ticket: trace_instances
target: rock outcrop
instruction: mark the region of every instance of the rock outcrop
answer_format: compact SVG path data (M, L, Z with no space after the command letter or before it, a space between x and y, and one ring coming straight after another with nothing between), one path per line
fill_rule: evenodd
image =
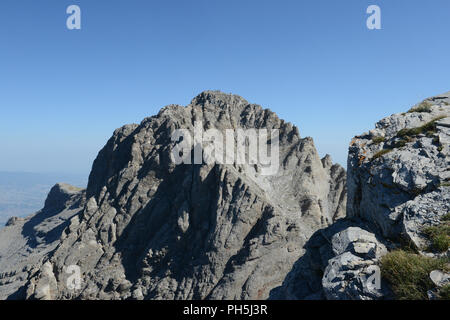
M367 291L367 280L365 286L361 286L361 278L366 279L367 264L376 267L387 248L394 249L407 246L418 253L431 257L450 257L450 252L437 252L430 249L430 239L424 231L426 227L439 225L442 218L450 212L450 170L449 153L450 131L450 92L445 94L427 99L411 108L407 113L395 114L383 119L376 124L375 129L354 138L349 148L347 179L348 194L347 211L347 220L356 226L365 225L367 229L377 235L377 239L365 232L353 233L353 244L364 243L360 249L353 248L335 251L337 256L329 260L323 279L323 289L328 299L383 299L393 298L388 285L380 282L378 286L369 285L372 290ZM332 241L334 249L336 241L340 244L340 234L335 234Z
M390 243L385 243L383 238L371 232L364 221L356 219L340 219L335 223L314 233L305 245L306 252L294 265L291 271L286 277L282 285L272 290L270 299L309 300L327 299L332 300L366 300L390 298L392 295L389 288L380 276L380 270L378 264L381 257L385 254Z
M389 286L380 275L380 258L390 250L398 249L406 244L419 253L431 257L450 257L449 250L442 253L429 251L430 240L423 231L425 227L438 225L442 217L450 212L450 172L449 153L450 131L450 92L439 96L430 98L415 106L407 113L395 114L383 119L377 123L375 129L354 138L351 142L349 149L347 175L347 216L330 226L316 232L305 245L305 254L297 261L281 286L274 289L271 294L272 299L353 299L358 300L395 298ZM440 282L435 279L447 279L450 275L436 271L431 278L433 282ZM428 294L435 297L434 291Z
M419 105L414 106L408 113L395 114L378 122L375 129L353 139L349 148L348 169L347 177L348 192L347 213L348 217L359 217L370 223L381 232L384 237L398 240L400 238L411 242L417 249L421 249L427 241L421 231L424 226L438 224L440 217L450 212L450 164L449 153L450 131L450 92L440 96L427 99Z
M116 130L94 162L86 191L57 186L51 191L42 212L21 222L15 222L1 231L0 265L8 274L20 271L20 280L0 284L0 298L75 299L267 299L274 288L279 287L294 265L305 253L304 245L313 234L345 215L346 197L345 169L331 162L330 156L320 159L311 138L301 138L296 127L280 119L271 111L249 103L241 97L217 92L203 92L186 107L173 105L163 108L158 115L145 119L139 124L128 125ZM274 174L265 176L259 163L229 163L175 164L171 153L178 141L172 141L172 134L178 129L195 130L198 122L202 131L214 128L220 131L246 129L279 129L279 166ZM28 252L20 263L13 263L18 257L16 245ZM73 287L74 266L79 268L81 280ZM273 136L265 139L268 144L276 143Z
M450 131L450 93L427 99L405 113L392 115L377 122L375 129L354 138L349 147L348 172L332 162L329 155L320 160L311 138L301 138L296 127L280 119L273 113L238 96L208 91L199 95L186 107L173 105L163 108L157 115L116 130L94 162L86 191L58 184L51 191L43 210L25 219L12 218L0 234L0 298L23 299L346 299L395 299L389 286L380 276L380 260L388 251L407 245L418 253L432 257L449 257L450 253L430 251L430 240L424 231L425 226L437 226L450 211L450 176L449 153ZM226 135L227 130L278 129L278 136L264 136L261 141L269 145L279 144L278 167L269 175L263 164L256 162L209 162L177 164L172 152L183 139L173 139L173 134L180 129L205 132L213 127ZM440 270L431 270L430 279L437 287L426 294L433 299L439 296L438 289L449 283L450 275ZM216 140L199 142L194 134L193 154L194 160L199 149L207 150ZM231 142L245 146L244 159L251 159L250 138L242 140L233 136Z
M0 230L0 299L18 299L26 297L26 289L31 283L29 279L42 268L44 261L50 257L59 244L61 237L71 218L80 214L85 204L85 191L65 184L57 184L51 189L44 208L38 212L26 218L10 218L5 228Z
M379 242L375 235L358 227L350 227L332 236L331 245L335 256L328 261L322 280L322 284L325 295L327 299L336 300L356 300L377 299L381 298L388 293L377 281L381 281L381 277L377 278L380 270L377 263L382 256L388 252L385 245Z

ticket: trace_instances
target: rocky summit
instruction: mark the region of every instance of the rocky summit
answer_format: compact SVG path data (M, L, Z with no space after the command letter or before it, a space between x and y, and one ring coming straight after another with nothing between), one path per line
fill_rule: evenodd
M430 240L423 228L437 226L450 210L449 142L450 138L450 93L427 99L404 113L392 115L378 122L373 130L354 138L350 143L347 173L328 156L320 159L311 137L301 138L298 129L269 110L248 102L239 96L209 90L195 97L188 106L169 105L156 115L116 130L94 162L86 191L59 184L52 189L42 210L26 218L11 218L0 232L0 299L363 299L391 299L396 297L394 285L380 275L379 268L382 258L406 244L418 255L433 258L449 257L449 250L430 250ZM199 164L175 163L172 152L178 142L172 138L176 129L194 131L199 122L203 131L214 128L221 132L252 129L278 130L279 167L272 175L265 175L259 163L232 163L204 162ZM440 286L450 278L446 270L432 270L429 280ZM266 136L264 143L275 144L274 138Z
M21 221L12 220L1 232L0 263L1 267L0 298L75 299L267 299L273 289L281 285L295 263L305 252L304 245L313 233L346 215L345 169L331 161L330 156L320 159L311 137L301 138L297 127L280 119L271 111L250 103L238 96L216 92L203 92L187 106L169 105L156 115L145 119L139 124L128 125L116 130L94 162L86 190L74 190L67 186L57 186L50 192L45 209ZM171 156L175 143L170 139L175 129L193 130L196 122L200 122L204 130L214 128L221 131L243 129L279 129L279 168L274 175L261 175L257 164L175 164ZM82 280L78 289L67 285L72 275L70 266L79 266Z
M379 121L373 130L353 138L349 147L347 171L347 206L346 217L325 228L318 230L305 244L305 254L297 261L281 286L275 289L272 297L280 299L319 299L348 300L399 299L391 287L402 284L386 282L387 275L382 276L382 258L390 252L397 252L406 247L408 252L414 252L415 261L406 261L405 265L398 265L396 271L406 270L406 277L414 277L413 264L423 257L431 266L433 258L447 260L446 272L432 270L428 276L424 270L417 279L421 283L435 282L436 274L441 278L450 279L448 264L450 253L448 244L439 250L433 249L426 229L441 226L444 231L441 236L448 241L450 234L442 226L448 225L450 210L450 169L449 154L450 132L450 92L424 100L404 113L394 114ZM428 295L433 296L435 291L444 285L443 281L438 287L429 289Z

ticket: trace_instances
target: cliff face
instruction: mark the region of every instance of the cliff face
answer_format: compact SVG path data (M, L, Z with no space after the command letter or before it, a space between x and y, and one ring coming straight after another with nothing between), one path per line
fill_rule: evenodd
M146 119L140 124L127 125L117 130L95 159L86 192L81 191L75 196L85 199L77 205L71 205L69 214L66 199L60 203L47 200L56 208L49 216L61 222L57 227L61 230L59 239L45 244L45 253L25 264L32 267L21 271L21 282L11 287L0 284L0 298L64 299L69 298L102 299L264 299L269 297L273 289L280 286L295 263L305 252L304 245L313 233L345 215L346 194L345 189L345 170L338 165L333 165L329 156L320 160L311 138L301 138L296 128L280 119L272 112L257 105L250 104L241 97L217 92L203 92L186 107L172 105L164 108L155 116ZM176 164L171 154L176 142L170 139L174 130L183 128L193 131L199 122L202 130L215 128L222 132L228 129L279 129L279 166L274 174L265 176L259 164L246 163L242 164ZM24 228L29 219L0 231L0 237L20 232L23 239L29 239L39 228L41 220L32 228ZM0 259L7 278L18 269L4 253L6 245L0 248ZM75 289L67 285L71 279L73 266L80 267L81 285ZM274 143L273 136L265 142ZM33 248L29 255L35 257Z
M237 96L214 92L203 92L186 107L172 105L164 108L155 116L146 119L140 124L128 125L116 130L94 162L87 190L77 190L65 185L56 185L50 193L44 209L25 219L11 219L0 235L0 298L74 299L394 299L390 286L380 276L380 260L387 253L406 244L418 254L430 257L449 257L449 250L441 252L430 250L430 239L424 232L425 227L438 225L450 211L449 143L450 139L450 93L427 99L405 113L392 115L377 122L375 129L354 138L349 147L347 174L327 156L320 160L311 138L301 138L297 129L274 114ZM214 128L220 131L246 129L279 129L278 139L263 137L270 146L279 141L279 165L272 175L263 174L265 169L258 163L228 163L176 164L171 152L179 141L171 139L177 129L204 130ZM80 270L80 281L73 287L74 266ZM450 275L437 271L438 279L450 279ZM249 144L236 138L233 143Z
M450 92L442 95L430 98L415 106L407 113L395 114L383 119L377 123L375 129L354 138L349 147L347 175L347 217L313 234L305 245L305 254L297 261L281 286L272 292L273 298L290 299L390 299L395 298L388 283L380 275L380 259L390 251L401 248L406 244L421 255L432 257L449 257L449 249L443 252L429 251L430 240L424 231L425 227L440 225L443 216L450 212L450 172L449 153L450 131ZM443 279L450 279L450 275L435 271Z
M57 184L51 190L48 196L43 209L32 215L26 218L12 218L7 222L6 227L0 230L0 299L19 299L24 298L26 294L25 290L29 283L31 276L39 272L44 260L46 260L59 245L61 235L72 217L79 215L85 203L85 191L65 184Z
M450 94L446 93L426 100L406 113L393 115L383 119L376 124L375 129L353 139L349 148L348 167L348 203L347 212L349 217L360 217L377 227L384 237L395 239L404 237L419 249L427 242L421 235L419 226L436 223L441 216L450 211L449 190L448 186L450 178L449 152L450 130Z
M394 298L389 286L380 275L380 258L390 250L400 249L406 245L420 255L437 258L450 257L449 249L441 248L442 253L431 248L430 236L425 233L425 228L440 225L444 216L450 212L450 170L449 153L450 131L450 92L427 99L421 103L412 107L408 112L389 116L376 123L375 129L356 137L351 141L349 149L347 175L348 200L347 205L347 219L321 231L320 235L312 237L309 251L316 252L318 246L321 252L328 252L328 259L319 264L312 264L310 259L307 270L318 269L324 272L321 282L323 293L327 299L385 299ZM373 284L371 276L378 276L378 285ZM324 242L323 236L330 239L330 243ZM430 275L434 283L439 283L434 278ZM302 273L296 277L302 280ZM449 279L450 274L441 277ZM443 274L436 270L435 274Z

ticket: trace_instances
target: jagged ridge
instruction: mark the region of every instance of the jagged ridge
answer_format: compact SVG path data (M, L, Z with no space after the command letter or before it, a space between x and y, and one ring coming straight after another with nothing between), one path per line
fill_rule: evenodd
M0 287L3 296L46 299L205 299L263 299L269 297L273 289L281 285L294 264L304 253L303 245L316 230L327 226L345 214L345 170L338 165L333 165L329 157L320 160L311 138L301 138L296 127L280 119L271 111L249 103L241 97L209 90L199 95L187 107L172 105L164 108L155 116L145 119L139 124L128 125L116 130L94 162L86 193L86 203L80 211L64 220L69 226L64 229L56 246L48 246L46 255L37 262L33 261L33 271L23 273L23 286L16 290ZM275 176L260 176L258 166L229 164L176 165L171 161L170 152L175 144L170 140L172 131L179 128L193 129L194 121L201 121L204 129L275 128L280 131L280 168ZM78 290L69 290L66 285L69 274L65 272L70 265L80 266L82 274L82 287ZM59 217L64 211L53 216Z

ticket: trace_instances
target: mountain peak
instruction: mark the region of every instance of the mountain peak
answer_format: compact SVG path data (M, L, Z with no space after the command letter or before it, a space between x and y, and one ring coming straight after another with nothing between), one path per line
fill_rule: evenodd
M207 103L220 107L227 104L231 104L233 105L237 104L248 105L249 103L243 98L241 96L229 93L225 93L221 91L217 90L206 90L197 95L195 98L193 98L190 104L193 105L203 105Z
M285 277L303 253L302 246L313 232L332 223L345 214L345 171L341 167L330 170L331 159L325 158L325 168L310 138L301 139L295 126L278 118L274 113L248 102L240 96L205 90L186 107L173 105L165 107L156 115L146 119L139 125L128 125L116 130L95 160L90 174L85 204L81 211L71 219L58 246L40 266L41 272L32 280L35 290L29 287L27 297L42 297L36 289L50 284L52 292L44 298L59 298L73 294L64 286L68 261L83 268L82 273L87 275L82 288L76 294L78 298L123 299L130 298L201 299L268 298L272 289L282 284ZM262 175L263 164L236 161L193 164L175 164L170 156L174 145L171 135L177 129L184 128L192 133L197 123L223 133L228 129L235 134L240 130L276 129L279 133L277 139L268 135L261 141L271 148L275 171L269 175ZM45 206L55 208L52 214L55 220L58 216L58 211L67 212L67 198L77 191L68 186L57 184L50 193ZM251 153L248 146L244 149L246 157ZM234 135L233 142L238 146Z

